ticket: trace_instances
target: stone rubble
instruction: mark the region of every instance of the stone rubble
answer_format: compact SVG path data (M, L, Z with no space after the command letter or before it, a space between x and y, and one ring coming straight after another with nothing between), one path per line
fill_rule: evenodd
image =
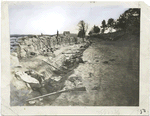
M68 89L76 87L81 87L83 86L82 82L82 78L76 75L72 75L67 78L66 74L70 72L69 71L73 70L75 66L76 66L80 63L84 63L84 62L81 57L82 57L83 52L90 44L91 43L87 41L84 43L82 43L82 39L80 38L71 37L67 36L60 37L58 38L59 42L58 41L59 45L57 45L56 36L51 37L47 36L45 36L39 37L38 36L31 38L27 37L19 38L16 43L17 43L17 50L12 52L12 56L15 56L16 58L17 65L23 64L22 65L23 68L17 70L24 70L24 72L20 72L18 71L13 73L13 83L14 87L16 83L14 81L18 81L18 83L21 79L25 85L25 86L30 87L30 90L37 91L41 93L42 95L50 92L54 92L63 89ZM25 88L24 85L21 89ZM29 60L33 58L33 61ZM62 73L65 76L61 76ZM32 68L33 70L29 69ZM34 101L33 104L35 104ZM30 92L29 95L30 97Z

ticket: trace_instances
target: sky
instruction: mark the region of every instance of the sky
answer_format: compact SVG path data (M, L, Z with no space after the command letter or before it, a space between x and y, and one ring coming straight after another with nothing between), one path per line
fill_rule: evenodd
M69 31L72 33L78 33L78 28L77 24L78 24L80 20L84 20L84 22L88 24L88 30L89 32L94 25L98 26L102 26L101 25L102 20L106 20L106 22L107 22L109 18L114 18L115 20L126 10L130 7L126 4L109 4L98 2L99 3L91 2L19 2L17 3L11 3L9 6L9 16L10 34L42 34L40 33L47 34L56 34L56 33L58 29L59 33L63 33L63 31Z

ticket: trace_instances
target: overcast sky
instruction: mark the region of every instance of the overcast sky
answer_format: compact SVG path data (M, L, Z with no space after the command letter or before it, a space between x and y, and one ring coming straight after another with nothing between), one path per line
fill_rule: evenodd
M89 25L88 32L95 25L100 26L103 19L104 20L105 18L106 22L109 18L111 18L117 19L119 16L121 14L126 10L129 8L126 4L122 4L116 5L118 4L112 4L108 5L101 3L80 2L49 2L41 3L43 2L38 3L34 2L30 3L26 2L26 3L21 2L23 3L16 3L9 6L9 18L10 30L10 34L41 34L39 33L48 34L56 34L56 33L58 29L59 33L63 33L63 31L69 31L72 33L77 33L78 29L77 25L80 20L84 20Z

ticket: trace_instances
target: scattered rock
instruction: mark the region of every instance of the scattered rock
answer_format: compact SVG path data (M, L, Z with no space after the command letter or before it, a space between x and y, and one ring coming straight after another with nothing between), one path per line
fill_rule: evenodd
M79 63L84 63L83 59L80 57L79 58Z
M16 78L25 82L30 83L38 83L40 82L36 79L30 76L23 72L19 72L19 71L15 73Z
M77 75L74 74L70 76L69 75L68 80L74 84L74 86L79 87L83 86L82 79L83 78Z
M20 70L17 72L13 71L15 72L15 78L19 84L14 83L12 84L20 87L22 87L18 89L22 89L30 87L30 91L31 89L36 92L37 92L41 95L51 92L55 92L64 89L62 88L68 89L72 89L76 87L83 87L82 78L76 75L71 75L66 81L63 77L62 79L63 76L58 76L53 72L55 71L62 72L66 70L68 71L68 68L73 68L74 65L75 67L77 63L84 63L84 62L81 57L83 52L88 46L87 44L81 43L83 44L78 44L74 46L70 47L70 52L69 50L63 54L59 53L59 54L54 53L50 50L52 46L54 51L55 50L61 47L58 45L56 46L57 41L54 40L53 43L50 39L50 46L47 50L46 48L48 47L48 43L46 43L44 36L39 39L38 37L36 38L25 38L24 44L20 44L18 48L17 54L11 55L17 58L18 55L20 59L15 61L17 61L19 64L19 60L21 61L22 66L33 70L24 71ZM36 101L30 101L29 105L37 105ZM52 65L48 65L42 61L43 59L49 59L44 62L47 62ZM74 38L70 38L70 43L73 43ZM56 54L57 56L52 57L52 55ZM31 64L26 66L26 62L27 63ZM42 102L45 100L40 100L38 101ZM80 46L82 46L83 49L80 49ZM47 56L51 56L49 58L47 58ZM46 70L48 69L52 70L50 71ZM52 74L50 74L46 72L50 72ZM40 69L42 66L43 70ZM34 59L34 58L35 56L38 56ZM45 77L49 77L47 78L45 80ZM41 61L41 57L43 58ZM27 58L29 58L29 62L28 60ZM36 72L37 70L38 74ZM38 59L39 61L36 60ZM43 62L41 63L38 62Z
M30 52L31 57L32 56L36 56L37 53L33 52Z
M89 78L93 77L93 73L90 72L89 74Z
M96 60L96 62L99 62L99 60Z
M29 104L32 105L36 103L34 99L33 101L29 101Z
M63 69L67 70L68 68L66 66L62 66Z
M44 81L45 77L44 78L43 74L39 74L33 70L27 70L29 71L25 71L25 73L32 77L33 78L34 78L40 82L38 83L42 83Z
M107 61L102 62L105 64L106 64L110 63Z
M54 66L58 68L60 68L62 65L63 67L63 65L66 60L66 59L65 55L61 54L62 55L58 55L57 58L56 56L53 62L53 66Z
M56 81L61 81L59 80L63 77L59 76L53 76L50 78Z
M53 79L49 78L49 79L45 81L45 86L44 86L49 93L54 92L55 92L62 89L64 87L64 83L62 83L60 79L60 81L57 81Z
M115 61L115 59L111 59L108 61Z
M94 86L96 87L92 88L92 90L99 90L101 88L98 86Z
M74 83L70 82L72 81L66 80L64 85L65 85L64 89L71 89L75 88L75 87Z

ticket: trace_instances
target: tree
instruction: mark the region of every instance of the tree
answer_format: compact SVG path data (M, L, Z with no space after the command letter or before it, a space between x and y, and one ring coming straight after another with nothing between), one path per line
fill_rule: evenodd
M93 30L94 33L99 33L100 32L100 28L99 27L94 25Z
M122 16L121 14L118 20L117 18L117 21L114 27L117 29L119 28L123 30L127 29L126 28L126 25L127 21L123 13Z
M107 26L110 27L111 30L109 31L112 32L112 30L113 26L114 28L114 20L115 19L112 18L108 19Z
M99 33L100 32L100 28L99 27L94 25L92 29L90 30L88 34L91 35L94 33Z
M102 33L104 33L106 26L107 28L106 21L104 19L102 22L102 27L101 25L102 31Z
M121 15L120 16L117 20L117 23L115 24L115 28L120 29L131 32L135 32L133 31L138 32L140 31L140 9L136 8L131 8L127 10Z
M88 35L91 35L92 33L92 31L89 31Z
M82 19L78 24L79 29L78 36L79 37L83 38L83 42L84 40L84 39L86 32L88 28L88 24L86 24Z

